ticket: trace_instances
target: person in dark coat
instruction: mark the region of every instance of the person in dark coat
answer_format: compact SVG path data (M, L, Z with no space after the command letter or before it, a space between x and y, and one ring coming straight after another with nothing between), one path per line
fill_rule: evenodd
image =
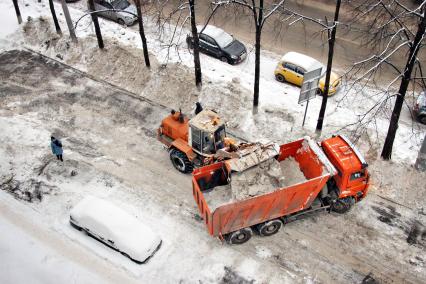
M195 115L196 115L202 111L203 109L200 103L201 102L196 102Z
M51 136L51 146L52 152L55 156L56 154L57 159L63 162L62 154L63 154L62 144L60 140L55 138L56 137Z

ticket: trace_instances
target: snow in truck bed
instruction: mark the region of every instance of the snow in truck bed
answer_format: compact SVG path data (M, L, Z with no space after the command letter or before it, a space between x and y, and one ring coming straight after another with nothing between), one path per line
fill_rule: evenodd
M203 193L210 210L213 211L220 206L273 192L286 187L303 182L307 180L303 173L300 169L299 164L293 157L289 157L279 162L275 158L271 158L254 167L241 172L232 172L231 177L231 181L228 185L214 187L211 191Z

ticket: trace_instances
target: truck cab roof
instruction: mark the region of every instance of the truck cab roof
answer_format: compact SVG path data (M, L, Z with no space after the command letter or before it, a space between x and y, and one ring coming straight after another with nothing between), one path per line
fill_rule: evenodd
M321 145L324 150L329 158L331 159L333 164L336 165L339 170L344 171L360 170L367 167L368 165L365 161L364 157L360 153L356 147L343 135L338 135L328 139L324 140Z

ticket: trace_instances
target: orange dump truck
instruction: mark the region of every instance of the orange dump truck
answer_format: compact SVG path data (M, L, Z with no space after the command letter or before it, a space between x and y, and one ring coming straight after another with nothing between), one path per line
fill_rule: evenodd
M339 135L325 140L318 144L308 137L280 146L279 153L275 158L278 162L291 158L306 178L301 182L273 190L264 194L249 197L243 200L232 199L224 204L217 206L210 204L207 195L216 188L227 190L224 186L230 183L233 174L232 165L232 160L223 161L196 169L193 173L193 195L209 233L213 236L223 238L231 244L240 244L248 241L251 237L254 230L261 236L269 236L275 234L286 223L321 210L332 210L339 213L343 213L349 210L352 205L366 196L369 184L369 176L365 160L356 148L346 137Z

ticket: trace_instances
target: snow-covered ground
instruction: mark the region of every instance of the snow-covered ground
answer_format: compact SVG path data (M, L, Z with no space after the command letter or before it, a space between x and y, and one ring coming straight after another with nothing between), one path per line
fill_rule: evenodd
M255 237L242 247L226 246L209 236L192 199L190 177L176 172L171 165L166 152L155 137L155 129L171 107L189 111L196 100L205 106L217 109L229 123L229 128L233 133L251 140L263 139L285 142L314 132L320 99L311 102L307 126L301 129L304 107L297 104L298 88L276 82L272 72L279 56L264 50L262 59L261 106L257 115L251 114L251 95L253 72L253 52L241 65L231 66L202 54L204 85L200 92L193 87L192 57L183 47L177 55L172 49L167 68L162 68L167 52L157 38L155 26L147 21L146 28L153 66L150 71L144 67L139 36L135 28L123 28L109 21L101 20L106 49L99 51L89 20L83 20L77 34L80 43L76 46L68 40L64 18L60 16L64 37L57 37L50 19L47 1L26 0L21 5L24 24L18 28L11 2L2 0L0 6L3 26L0 33L0 51L29 48L88 73L81 73L51 60L26 52L2 54L0 93L0 192L1 228L11 232L0 237L0 255L9 262L1 264L0 282L17 283L30 279L12 271L30 271L43 279L58 279L54 271L64 270L64 282L106 282L205 283L230 282L247 283L253 280L257 283L344 283L361 282L367 274L383 282L425 283L424 232L425 176L404 164L414 162L419 145L419 139L412 135L412 122L407 112L403 113L394 152L394 162L384 162L377 158L383 137L365 136L358 144L369 162L374 184L369 197L345 216L326 214L287 225L282 232L269 238ZM163 246L146 265L136 265L123 256L70 227L68 221L70 209L87 194L112 200L153 228L163 239ZM341 107L332 101L341 94L330 99L324 137L350 122L358 113L367 108L371 100L365 93L351 96ZM63 165L54 160L49 151L49 137L52 133L61 137L65 148ZM23 263L18 253L24 247L35 253ZM48 269L40 266L40 259L54 259ZM385 119L379 119L381 135L388 128ZM70 9L74 19L83 13L78 9ZM81 1L70 5L80 9L85 4ZM15 233L19 242L8 244ZM131 92L108 85L105 80ZM410 235L415 241L408 242Z

